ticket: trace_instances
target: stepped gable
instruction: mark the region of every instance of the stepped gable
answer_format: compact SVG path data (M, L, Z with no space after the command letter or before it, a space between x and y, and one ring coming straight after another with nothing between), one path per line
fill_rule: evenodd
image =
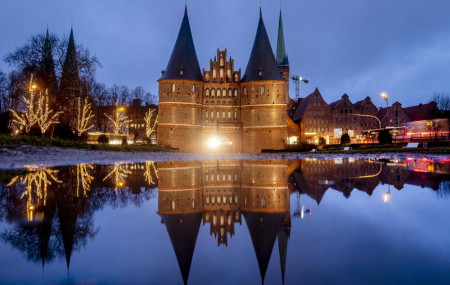
M265 213L243 212L250 234L259 266L262 282L263 283L274 245L276 239L285 214L283 213L275 213L273 214Z
M187 5L185 8L185 12L179 32L178 36L169 61L165 71L161 78L158 80L179 79L194 80L199 81L203 80L193 40L188 17L187 10Z
M184 283L187 284L188 279L193 255L198 234L202 218L202 213L196 213L194 214L161 215L162 221L166 226L171 242L175 252Z
M303 117L305 113L310 102L314 95L319 95L321 96L320 92L317 87L315 90L315 91L303 99L301 100L296 109L292 118L293 121L297 121Z
M283 29L282 16L281 10L280 9L279 22L278 34L277 49L276 57L277 65L280 66L289 66L289 62L288 57L286 53L285 46L284 33Z
M260 12L260 16L256 34L253 46L247 67L241 82L260 81L286 81L283 77L278 69L277 64L265 27L262 17L261 9Z

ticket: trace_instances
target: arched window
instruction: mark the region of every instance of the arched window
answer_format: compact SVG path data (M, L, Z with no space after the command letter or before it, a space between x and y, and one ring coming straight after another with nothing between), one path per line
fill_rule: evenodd
M233 94L234 92L234 97L237 97L237 89L234 89ZM244 92L246 90L244 87Z
M230 80L231 78L231 70L229 69L227 69L227 76Z
M211 90L207 89L205 91L205 96L208 97L210 96L210 91Z
M215 97L216 93L215 95L215 89L212 89L211 92L211 97Z
M174 92L175 92L175 84L172 84L171 91Z
M228 91L228 96L231 97L232 97L232 92L231 87Z
M220 59L220 66L224 66L224 60L222 56Z
M217 97L221 97L221 90L219 89L217 89Z
M226 97L227 95L227 93L226 89L223 89L222 92L223 97Z
M245 86L243 89L244 96L245 95L247 95L247 90Z
M222 69L220 69L220 78L223 79L224 75L224 70Z
M263 95L264 95L265 90L265 86L263 85L261 85L260 90L260 94Z
M195 93L196 91L196 86L194 85L192 85L192 93Z
M216 71L217 70L213 69L213 80L216 80Z

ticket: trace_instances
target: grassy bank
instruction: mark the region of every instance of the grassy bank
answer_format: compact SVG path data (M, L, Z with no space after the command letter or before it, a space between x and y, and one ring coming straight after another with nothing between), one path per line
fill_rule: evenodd
M156 146L150 145L130 145L126 146L118 145L96 144L95 145L86 143L81 141L74 141L64 140L53 138L45 138L30 136L12 136L8 135L0 134L0 147L9 148L16 148L19 146L28 145L48 147L52 146L56 147L69 148L90 150L113 151L117 151L132 152L136 151L149 152L172 152L176 150L171 149L161 148Z

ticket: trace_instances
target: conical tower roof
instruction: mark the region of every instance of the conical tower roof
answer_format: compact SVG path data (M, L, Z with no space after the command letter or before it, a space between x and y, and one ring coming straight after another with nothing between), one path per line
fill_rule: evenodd
M179 32L178 36L169 61L165 71L160 80L175 79L183 79L201 81L202 79L202 75L196 53L191 31L187 11L187 5L185 8L185 12Z
M257 259L261 275L262 283L264 283L265 276L271 256L273 248L278 232L283 220L284 213L277 213L273 214L265 213L243 212L251 237Z
M261 10L260 11L260 17L256 34L253 46L247 67L241 82L259 81L261 80L282 81L286 81L283 77L277 67L277 65L271 45L268 37L262 17Z
M284 33L283 29L282 14L280 9L279 22L278 34L277 49L276 57L277 65L280 66L289 66L289 62L288 57L286 53L285 46Z
M194 213L196 214L170 215L161 215L163 223L165 224L177 258L178 263L184 283L187 284L188 279L196 242L202 218L202 213Z
M42 56L37 76L37 82L40 89L48 89L50 96L54 98L58 90L57 86L57 82L54 63L52 51L51 40L48 28L47 30Z
M80 89L80 81L76 49L72 27L71 30L67 50L65 60L63 66L61 81L61 89L69 88L74 89L72 88Z

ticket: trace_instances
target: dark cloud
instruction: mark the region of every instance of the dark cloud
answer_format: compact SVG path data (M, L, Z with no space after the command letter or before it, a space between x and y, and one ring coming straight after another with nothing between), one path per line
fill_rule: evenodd
M372 97L376 105L384 104L378 94L382 91L389 92L392 100L408 105L426 101L435 92L450 92L450 16L450 2L439 0L381 0L377 1L367 0L283 0L282 4L286 44L292 71L311 79L310 84L301 86L302 96L312 91L317 85L327 101L334 101L346 91L354 102L368 95ZM98 73L98 79L108 85L121 84L132 86L141 85L155 93L157 92L157 80L168 61L183 16L184 0L164 0L151 1L143 0L61 1L51 0L33 1L29 0L4 2L0 11L1 57L23 43L30 35L44 32L48 21L51 32L68 35L72 21L74 28L76 41L91 49L101 60L103 67ZM191 26L201 68L206 67L218 48L225 47L236 61L236 66L245 69L255 33L258 19L258 1L229 0L225 1L193 0L188 3ZM263 16L274 48L278 23L279 1L263 1ZM2 61L0 70L8 71L8 67Z

